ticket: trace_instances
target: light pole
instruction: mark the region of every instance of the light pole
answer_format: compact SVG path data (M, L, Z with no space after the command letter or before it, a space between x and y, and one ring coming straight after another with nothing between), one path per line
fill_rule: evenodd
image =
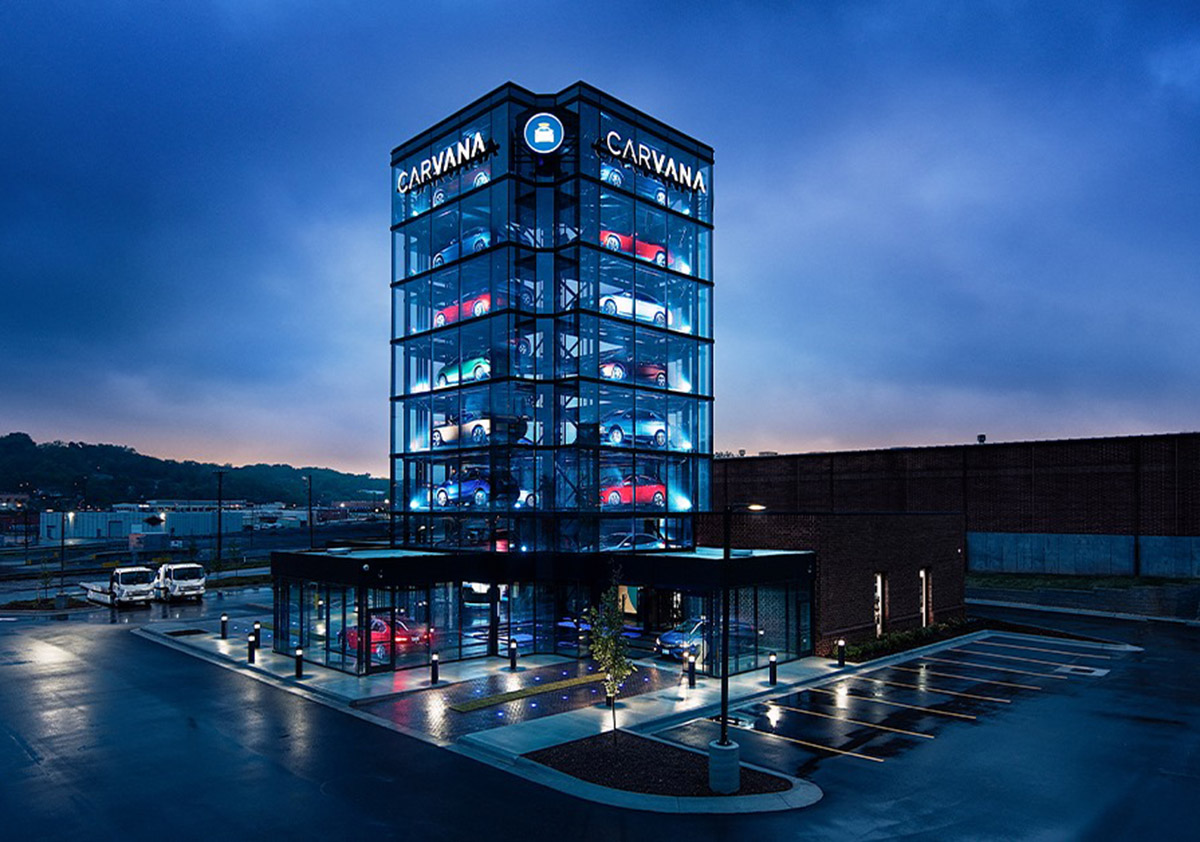
M734 510L764 511L765 505L749 503L726 504L723 513L723 552L720 576L722 606L720 618L721 626L721 677L720 740L709 745L709 786L713 791L725 794L736 792L740 787L740 751L738 745L728 738L729 652L730 605L729 582L729 570L732 553L731 517Z

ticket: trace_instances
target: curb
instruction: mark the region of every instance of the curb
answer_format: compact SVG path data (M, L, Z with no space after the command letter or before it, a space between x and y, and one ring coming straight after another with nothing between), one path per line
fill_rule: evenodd
M1191 627L1200 627L1200 619L1190 620L1182 618L1148 615L1143 615L1056 606L1050 606L1031 603L1020 603L972 598L964 600L967 604L994 607L1010 608L1051 613L1091 616L1139 622L1158 622L1171 623Z
M791 782L793 787L785 792L738 796L674 796L652 795L611 788L584 781L520 756L507 760L494 752L483 750L478 746L465 745L462 738L447 748L453 752L571 796L619 808L661 813L684 814L740 814L787 811L805 808L822 799L824 793L816 784L743 762L742 767L763 771ZM692 751L696 750L670 743L676 747Z

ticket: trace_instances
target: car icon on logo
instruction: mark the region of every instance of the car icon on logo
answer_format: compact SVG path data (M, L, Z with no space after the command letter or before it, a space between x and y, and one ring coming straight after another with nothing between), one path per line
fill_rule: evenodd
M531 116L525 125L523 134L527 146L533 151L539 154L549 154L555 152L562 144L565 132L561 120L554 115L546 112L542 112Z

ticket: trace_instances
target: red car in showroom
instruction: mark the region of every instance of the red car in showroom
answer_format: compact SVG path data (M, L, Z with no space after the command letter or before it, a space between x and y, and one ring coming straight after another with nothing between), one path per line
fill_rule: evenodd
M609 480L601 484L600 493L601 505L613 506L628 505L635 503L660 507L665 505L666 487L662 482L655 478L642 475L627 475L618 481Z
M642 360L635 363L628 354L618 351L602 355L599 368L601 377L611 380L626 380L630 372L635 372L637 378L652 383L657 386L665 388L668 383L666 366L659 362Z
M503 294L493 295L492 291L486 290L465 294L460 301L435 311L433 318L433 327L440 327L464 319L486 316L491 310L494 302L497 309L508 306L506 298ZM533 305L533 293L526 288L520 292L521 305L526 309L531 309Z
M664 246L639 240L635 244L633 236L607 230L600 230L600 243L609 250L635 253L636 257L663 267L667 267L667 252Z
M373 654L377 659L384 660L388 658L388 642L393 639L396 650L409 650L418 646L423 647L431 642L431 635L427 628L415 623L410 618L397 617L394 631L387 621L378 617L371 619L370 646ZM345 636L347 648L357 650L359 636L358 627L348 629Z

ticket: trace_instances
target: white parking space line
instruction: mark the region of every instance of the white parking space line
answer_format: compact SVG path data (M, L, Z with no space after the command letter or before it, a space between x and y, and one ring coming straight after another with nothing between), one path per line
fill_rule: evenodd
M815 692L833 696L838 699L855 700L920 711L928 713L962 719L974 720L978 719L975 715L946 711L920 706L896 702L871 696L850 695L847 690L840 692L827 690L820 688L806 688L806 692Z
M881 758L810 742L766 731L762 731L751 727L729 723L730 726L755 733L765 737L776 738L817 750L848 756L880 763L886 762Z
M950 664L964 667L986 669L992 671L997 671L1034 676L1058 680L1068 680L1066 676L1054 675L1043 672L1031 671L994 664L983 664L953 659L947 659L928 656L922 656L923 660L934 662Z
M984 684L990 684L1028 690L1040 690L1044 688L1032 685L1008 682L940 672L931 670L892 666L890 669L908 672L969 681Z
M1111 660L1112 656L1107 655L1050 649L1044 648L994 642L982 640L973 641L973 645L980 645L1056 654L1078 657Z
M1038 659L995 653L974 651L961 648L953 648L945 651L958 652L972 656L979 656L1047 665L1058 667L1064 666L1063 662Z
M1012 700L988 696L941 689L933 687L926 687L889 681L868 676L849 676L849 678L874 682L888 686L947 695L1000 703L1010 704Z
M897 728L864 721L847 718L772 702L767 702L769 706L796 713L829 719L841 722L927 739L934 739L934 735Z

